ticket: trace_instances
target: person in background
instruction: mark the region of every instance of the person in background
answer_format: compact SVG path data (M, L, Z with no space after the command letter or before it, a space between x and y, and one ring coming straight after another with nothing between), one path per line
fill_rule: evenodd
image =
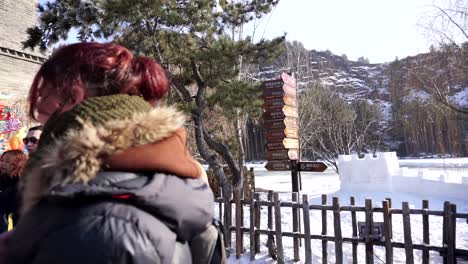
M151 58L134 56L128 49L114 44L78 43L60 48L42 65L33 82L29 96L30 116L44 124L43 132L37 148L29 158L23 179L21 218L13 233L0 235L0 253L6 254L5 263L26 264L84 263L115 264L146 263L213 263L214 258L219 264L225 260L213 256L223 236L213 224L213 195L206 181L206 174L202 167L191 155L186 147L185 115L174 108L163 106L160 102L169 89L169 81L163 68ZM192 253L194 247L202 250Z
M33 153L36 149L43 130L43 126L34 126L36 127L31 127L28 131L26 138L23 139L23 142L27 149L28 153Z
M7 225L1 232L11 230L17 222L18 216L19 197L18 196L18 182L23 173L24 168L26 163L27 157L21 150L10 150L5 152L1 155L0 166L0 216Z

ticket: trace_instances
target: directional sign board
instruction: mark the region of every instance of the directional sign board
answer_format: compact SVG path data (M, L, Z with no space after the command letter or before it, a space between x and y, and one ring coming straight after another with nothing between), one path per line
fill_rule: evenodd
M299 171L319 172L322 172L326 170L327 168L326 164L322 162L312 162L300 161L299 164Z
M296 80L290 75L283 73L279 79L268 81L262 83L264 104L263 107L264 111L263 115L264 125L266 132L266 149L267 147L266 158L268 161L266 168L269 170L289 170L293 169L297 172L297 167L291 168L291 160L299 160L299 133L296 91Z
M297 139L298 137L298 129L296 128L286 128L282 129L272 129L267 131L266 136L267 141L275 141L284 139L285 137L289 138L293 138Z
M270 171L290 171L291 169L291 162L287 160L283 161L270 161L266 164L265 168Z
M295 97L287 95L284 96L274 97L267 99L264 100L265 102L262 109L269 110L278 108L282 109L285 105L293 107L297 107L296 97Z
M281 118L290 117L298 118L298 115L297 108L285 105L283 108L273 109L271 109L265 112L264 113L263 118L264 116L264 120L281 119Z
M297 149L285 149L281 150L267 151L266 155L266 159L269 160L298 160L299 156L299 150Z

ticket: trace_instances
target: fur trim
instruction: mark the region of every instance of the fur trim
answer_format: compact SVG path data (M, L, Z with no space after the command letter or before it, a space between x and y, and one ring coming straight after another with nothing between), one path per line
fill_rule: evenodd
M111 121L99 126L95 126L89 122L79 120L82 125L82 129L69 131L64 137L55 141L53 145L40 149L30 157L23 180L23 213L33 206L54 187L66 185L72 183L85 183L94 178L101 168L103 159L117 152L136 146L157 142L172 135L177 130L183 127L186 120L186 116L172 107L158 107L146 113L135 114L131 119Z

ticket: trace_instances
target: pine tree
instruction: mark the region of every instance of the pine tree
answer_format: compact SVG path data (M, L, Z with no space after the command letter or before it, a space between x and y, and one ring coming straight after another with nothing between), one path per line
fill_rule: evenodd
M198 151L214 172L223 187L229 192L232 186L224 174L223 164L227 164L233 176L234 188L242 185L242 171L237 164L228 145L214 138L205 125L206 111L208 106L216 105L225 109L228 114L233 114L227 110L234 109L238 112L249 112L258 105L258 84L243 81L239 78L240 58L244 64L254 64L269 61L280 53L284 36L268 41L262 40L255 44L249 37L236 41L231 34L235 29L252 20L261 17L270 12L279 0L253 0L249 1L205 0L190 1L184 0L62 0L60 1L49 1L39 6L40 22L38 26L28 29L29 38L23 43L25 47L33 48L37 47L42 50L48 49L60 40L65 40L72 29L78 29L78 38L83 41L95 40L116 42L132 49L135 53L153 57L168 69L174 91L178 99L190 113L195 127L195 138ZM196 95L192 96L188 87L196 87Z

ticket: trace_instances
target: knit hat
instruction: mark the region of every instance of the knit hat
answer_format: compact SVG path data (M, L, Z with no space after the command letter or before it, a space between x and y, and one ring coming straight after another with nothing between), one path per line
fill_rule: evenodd
M106 96L92 97L77 105L69 111L62 113L56 113L50 117L45 125L39 142L38 149L50 144L65 135L67 131L74 129L81 129L83 121L91 122L95 126L103 124L112 120L119 120L128 119L137 113L149 112L153 107L141 97L121 94Z

